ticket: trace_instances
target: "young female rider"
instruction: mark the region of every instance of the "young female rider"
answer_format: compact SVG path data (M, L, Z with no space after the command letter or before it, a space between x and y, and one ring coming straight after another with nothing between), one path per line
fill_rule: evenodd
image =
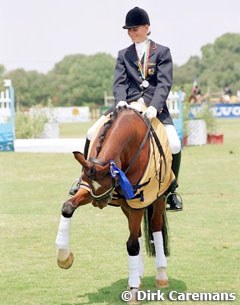
M150 31L150 21L147 12L139 7L135 7L127 13L124 28L127 29L129 36L133 44L123 50L119 51L115 69L115 77L113 87L113 91L115 99L115 103L108 113L113 111L114 107L129 106L130 103L134 101L144 102L147 107L145 114L150 120L155 116L164 124L168 138L173 157L172 165L172 169L176 177L176 181L172 184L168 198L168 203L172 210L182 210L182 205L175 193L177 185L177 179L179 171L181 159L181 144L169 113L166 102L172 83L172 60L170 50L166 47L158 44L148 38ZM87 141L85 147L85 156L86 154L93 131L101 124L101 118L88 130Z

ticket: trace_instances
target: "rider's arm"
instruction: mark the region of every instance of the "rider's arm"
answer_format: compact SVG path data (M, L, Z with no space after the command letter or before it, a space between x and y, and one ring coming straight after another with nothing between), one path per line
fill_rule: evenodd
M151 101L150 105L155 107L159 113L160 112L161 112L166 102L172 83L172 59L170 51L167 47L162 47L159 52L157 62L157 85L155 89L153 97Z
M128 81L127 73L125 63L124 65L123 55L121 51L119 51L115 68L114 81L113 88L113 92L116 104L120 101L126 101L127 97Z

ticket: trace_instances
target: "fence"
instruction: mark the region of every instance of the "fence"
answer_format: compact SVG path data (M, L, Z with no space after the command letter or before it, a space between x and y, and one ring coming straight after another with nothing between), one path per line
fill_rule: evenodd
M182 142L183 139L183 101L184 97L182 92L181 91L177 92L174 92L170 91L167 101L167 105L169 112L171 116L176 129L179 137Z
M14 119L14 90L12 86L11 80L4 80L4 84L5 90L0 92L0 151L14 151L15 128Z

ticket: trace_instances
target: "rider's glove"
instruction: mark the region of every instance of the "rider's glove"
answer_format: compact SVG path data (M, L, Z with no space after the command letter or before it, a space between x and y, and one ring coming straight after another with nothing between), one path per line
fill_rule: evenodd
M121 107L125 107L124 106L128 108L130 107L128 103L125 101L119 101L117 105L116 106L117 109Z
M145 114L150 121L151 119L156 117L157 115L157 109L153 106L149 106L144 113L144 116Z

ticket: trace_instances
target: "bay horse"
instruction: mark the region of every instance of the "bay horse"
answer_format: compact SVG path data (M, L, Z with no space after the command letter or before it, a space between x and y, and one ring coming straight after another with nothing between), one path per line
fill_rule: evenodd
M129 275L128 284L133 297L132 304L136 301L137 292L141 284L141 277L143 274L143 266L141 248L141 223L144 215L145 231L145 243L149 254L153 254L155 249L156 263L156 284L157 288L163 288L169 286L166 270L167 265L166 258L168 248L167 245L167 232L164 195L160 196L153 201L148 203L146 208L135 208L128 204L136 193L134 187L139 186L139 182L144 174L148 164L151 152L150 145L152 140L150 120L147 122L139 112L130 108L123 107L114 111L110 118L99 131L97 136L92 141L87 160L81 152L73 152L76 159L83 167L81 187L75 195L64 202L56 241L58 266L65 269L70 268L73 262L73 255L69 247L69 235L71 218L75 210L80 206L90 203L101 209L114 202L121 207L128 220L129 230L129 237L126 244L127 246L129 269ZM118 197L114 201L114 196ZM138 202L142 201L139 197Z

